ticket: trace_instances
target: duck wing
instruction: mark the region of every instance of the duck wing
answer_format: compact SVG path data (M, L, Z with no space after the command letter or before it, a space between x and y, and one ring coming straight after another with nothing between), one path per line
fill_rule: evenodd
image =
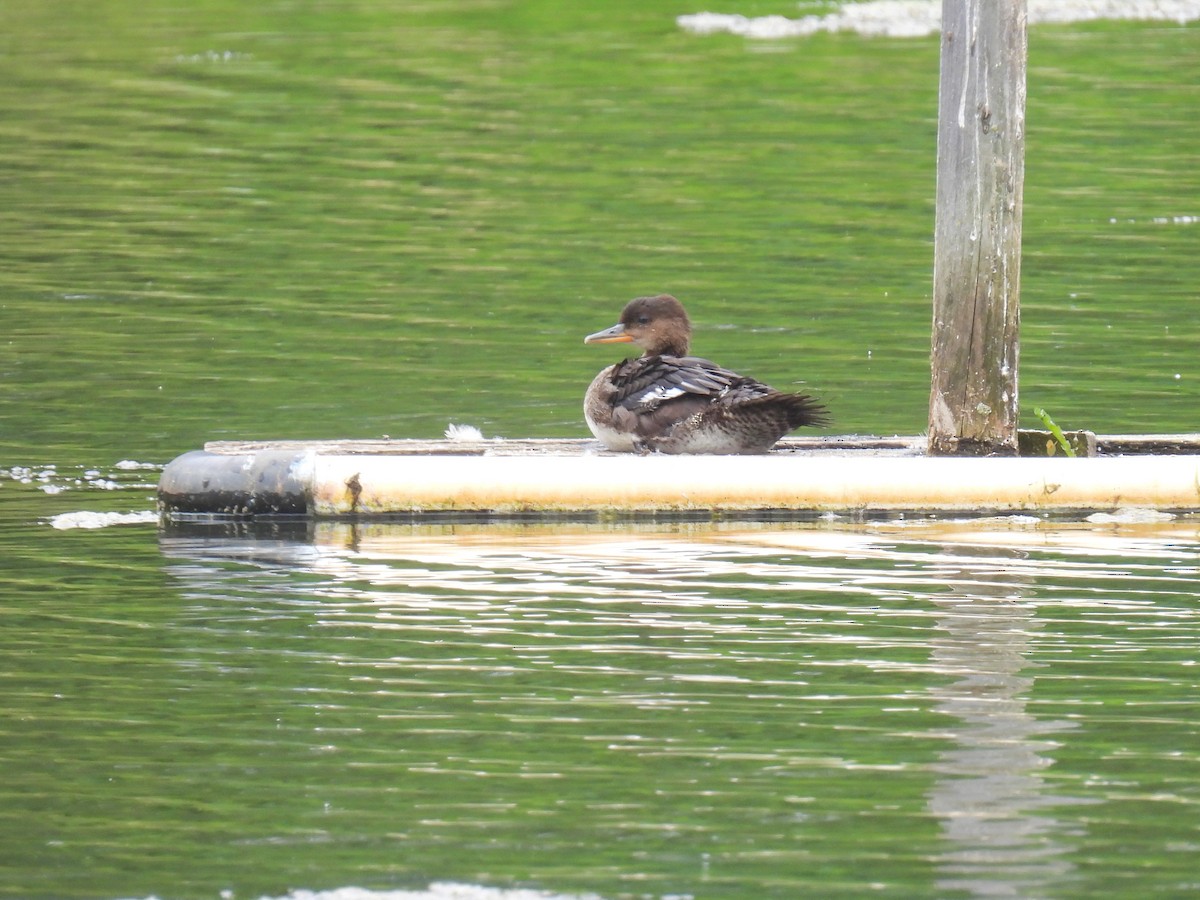
M695 357L653 356L624 361L611 368L606 382L614 427L634 437L634 444L668 453L764 453L783 435L801 425L827 425L827 409L818 401L807 395L780 392L761 382L723 368L706 359Z
M640 440L655 440L670 432L676 424L703 411L734 387L752 381L723 368L708 360L696 357L652 356L623 361L612 368L608 384L614 424L620 429L634 435ZM762 384L762 391L771 390Z
M633 412L644 413L656 410L669 401L684 397L716 399L734 383L746 380L708 360L696 357L653 356L627 360L614 366L610 377L613 404Z

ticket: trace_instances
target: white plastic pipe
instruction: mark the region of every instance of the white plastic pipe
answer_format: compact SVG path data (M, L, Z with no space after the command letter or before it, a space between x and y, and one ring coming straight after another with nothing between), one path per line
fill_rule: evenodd
M298 480L310 484L310 513L318 515L368 515L415 511L715 510L776 509L803 510L903 509L908 510L1056 510L1140 507L1163 509L1200 509L1200 456L1137 456L1085 459L868 457L530 456L389 456L309 454L293 471Z

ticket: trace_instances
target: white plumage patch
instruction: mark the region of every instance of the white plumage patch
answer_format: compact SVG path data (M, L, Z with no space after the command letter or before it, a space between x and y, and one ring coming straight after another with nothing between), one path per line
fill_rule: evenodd
M654 408L664 401L687 393L686 389L679 387L668 387L661 385L655 385L637 398L637 405L650 408Z
M619 431L609 426L600 424L594 421L591 416L585 413L586 422L595 437L610 450L620 452L630 452L635 449L633 437L631 433Z

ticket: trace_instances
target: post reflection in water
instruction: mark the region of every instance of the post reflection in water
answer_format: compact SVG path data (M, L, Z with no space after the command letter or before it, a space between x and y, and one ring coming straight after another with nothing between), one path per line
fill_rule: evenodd
M292 765L259 790L281 795L305 779L328 785L332 802L387 835L404 834L401 871L472 880L488 873L609 895L635 884L666 896L701 878L705 896L859 895L884 885L918 895L1027 896L1092 882L1081 866L1096 819L1079 815L1079 805L1105 803L1078 773L1053 777L1057 749L1071 748L1076 763L1105 721L1089 714L1115 691L1112 666L1085 667L1115 645L1130 647L1129 622L1154 624L1152 641L1185 648L1195 629L1195 611L1173 599L1193 584L1195 527L1154 523L1130 532L975 520L971 523L506 527L318 524L287 531L168 529L159 540L190 607L180 614L192 637L178 647L190 672L227 671L238 661L269 680L282 721L309 724L280 737ZM1070 720L1031 713L1032 694L1039 673L1068 698ZM371 792L355 792L363 773L371 773ZM1085 797L1065 796L1057 784L1074 784Z
M1003 573L1003 559L1012 558L1012 551L994 550L1000 565L983 572L964 570L951 583L970 587L931 597L939 611L938 630L931 639L933 661L944 671L958 676L953 682L930 689L937 710L959 721L945 732L955 745L941 753L935 768L940 776L929 794L929 810L941 820L947 847L939 856L939 887L985 897L1042 894L1070 876L1072 865L1064 858L1070 847L1061 839L1069 826L1046 810L1083 801L1049 794L1041 773L1054 764L1052 753L1059 744L1049 736L1076 727L1069 721L1040 721L1027 710L1037 664L1030 661L1031 638L1040 627L1035 605L1022 597L1031 576L1019 570Z

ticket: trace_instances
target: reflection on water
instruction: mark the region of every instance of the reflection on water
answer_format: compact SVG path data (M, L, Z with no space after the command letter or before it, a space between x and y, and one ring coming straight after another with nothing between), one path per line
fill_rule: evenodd
M1056 658L1076 652L1116 661L1130 619L1155 632L1139 653L1177 671L1160 684L1163 704L1197 687L1180 641L1200 634L1196 611L1196 526L1188 522L1093 528L1005 522L883 524L862 530L825 527L525 528L317 525L300 540L168 531L160 541L170 569L199 615L253 633L280 617L298 623L331 657L291 687L342 720L312 738L353 765L383 766L390 789L425 797L412 831L443 830L455 841L486 822L495 843L543 874L556 868L520 838L531 806L540 808L539 840L571 862L554 886L612 893L629 878L667 894L683 885L706 896L795 896L798 891L918 890L945 896L1022 896L1103 883L1106 872L1088 854L1108 829L1103 812L1079 813L1118 800L1092 785L1106 767L1104 721L1088 721L1091 704L1110 704L1128 690L1118 662L1102 679L1072 673ZM1160 837L1128 852L1153 858L1168 882L1180 869L1161 839L1185 826L1187 804L1159 815ZM395 742L364 757L348 736L383 727ZM1153 784L1158 747L1125 748L1122 759L1143 757L1140 781ZM444 787L461 780L492 787L466 804ZM608 877L584 848L599 842L615 857ZM1174 719L1177 745L1192 726ZM1080 621L1092 623L1082 644L1074 633ZM267 652L310 653L289 643ZM189 665L213 665L203 650ZM553 783L548 807L537 799Z
M948 731L954 743L940 754L936 770L943 775L930 791L929 808L942 822L948 848L939 856L942 875L938 883L943 890L963 890L975 896L1027 896L1051 893L1072 872L1068 843L1058 836L1071 827L1053 816L1052 809L1082 802L1079 798L1056 796L1041 776L1041 770L1053 765L1054 734L1077 726L1064 720L1040 720L1029 711L1028 702L1034 687L1032 636L1043 629L1035 606L1023 598L1031 579L1018 571L1007 577L1001 574L976 578L974 589L937 598L939 634L931 639L932 658L957 679L931 689L938 710L958 720ZM1012 557L1011 551L998 551L999 562Z

